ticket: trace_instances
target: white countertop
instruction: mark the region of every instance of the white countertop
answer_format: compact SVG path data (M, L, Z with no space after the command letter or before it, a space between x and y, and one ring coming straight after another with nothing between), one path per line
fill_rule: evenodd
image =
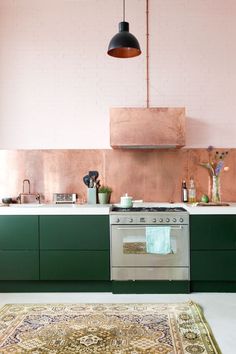
M0 211L0 215L109 215L111 205L102 205L96 204L98 205L82 204L84 205L78 204L13 204L9 206L2 206L1 204Z
M24 204L14 204L10 206L0 205L0 215L109 215L110 210L112 205L103 205L97 204L95 205L87 204ZM189 204L181 203L175 203L141 202L143 203L138 202L133 204L134 206L165 207L183 207L188 211L190 215L236 215L236 203L230 203L229 202L230 206L198 206ZM120 204L114 204L118 206Z
M196 206L196 204L176 203L158 203L152 202L150 203L134 203L134 206L152 206L159 207L182 207L188 211L190 215L219 215L223 214L228 215L236 215L236 202L229 202L230 206Z
M189 204L182 206L188 211L190 215L232 215L236 215L236 204L235 202L233 203L228 203L231 205L227 206L197 206Z

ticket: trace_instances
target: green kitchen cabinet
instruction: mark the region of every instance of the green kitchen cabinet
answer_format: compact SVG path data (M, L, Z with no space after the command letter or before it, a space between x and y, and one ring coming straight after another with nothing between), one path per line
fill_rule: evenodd
M110 280L110 263L109 240L109 215L76 215L54 216L40 216L40 280Z
M223 290L230 291L234 291L236 282L236 215L190 215L190 260L191 266L190 270L191 274L191 289L194 291L219 291Z
M62 250L58 251L46 250L42 250L40 259L41 263L41 267L40 272L42 280L109 280L110 276L109 267L109 251L93 251Z
M38 250L27 251L21 250L20 251L14 250L9 250L5 251L0 250L0 280L39 280L39 254Z
M109 250L109 215L65 215L63 216L40 216L40 248L50 250L61 250L59 249L68 250Z
M23 249L21 250L30 249L38 249L39 242L38 227L38 216L32 216L18 215L16 216L8 215L6 216L0 216L0 250Z
M38 216L15 216L9 215L5 216L1 215L0 218L0 280L39 280L39 241L38 220Z
M206 281L236 281L236 251L227 250L227 251L207 251L191 251L191 280Z
M191 215L190 219L191 245L191 250L209 250L236 249L236 215Z

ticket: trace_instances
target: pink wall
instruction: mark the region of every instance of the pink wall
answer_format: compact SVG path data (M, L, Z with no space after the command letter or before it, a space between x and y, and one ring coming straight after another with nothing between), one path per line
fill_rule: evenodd
M127 0L126 14L131 30L139 39L144 55L128 60L121 60L108 57L106 53L108 42L115 33L122 16L122 0L22 0L18 1L0 0L0 149L109 149L109 123L108 108L114 106L145 106L145 0ZM236 107L235 103L236 81L236 28L235 24L236 8L236 0L200 0L196 1L182 0L150 0L150 100L152 106L186 107L188 119L187 126L187 147L205 147L211 145L225 147L236 147Z

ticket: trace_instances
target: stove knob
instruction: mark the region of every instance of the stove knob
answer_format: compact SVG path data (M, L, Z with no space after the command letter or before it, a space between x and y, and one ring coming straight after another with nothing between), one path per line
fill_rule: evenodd
M156 222L157 220L158 219L154 218L153 217L152 222Z
M170 222L170 219L168 218L166 218L166 222Z
M160 217L159 222L163 222L163 218L161 218Z
M182 223L184 220L185 219L181 218L178 220Z
M178 220L175 218L174 217L172 221L175 222Z
M131 217L129 220L130 223L134 221L133 220Z
M117 217L116 222L119 223L120 221L119 217L118 219Z

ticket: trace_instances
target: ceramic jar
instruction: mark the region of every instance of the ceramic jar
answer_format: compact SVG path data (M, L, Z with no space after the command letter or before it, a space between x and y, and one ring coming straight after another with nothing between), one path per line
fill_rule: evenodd
M125 208L129 208L133 206L133 198L126 193L125 195L120 198L120 203L121 207Z

